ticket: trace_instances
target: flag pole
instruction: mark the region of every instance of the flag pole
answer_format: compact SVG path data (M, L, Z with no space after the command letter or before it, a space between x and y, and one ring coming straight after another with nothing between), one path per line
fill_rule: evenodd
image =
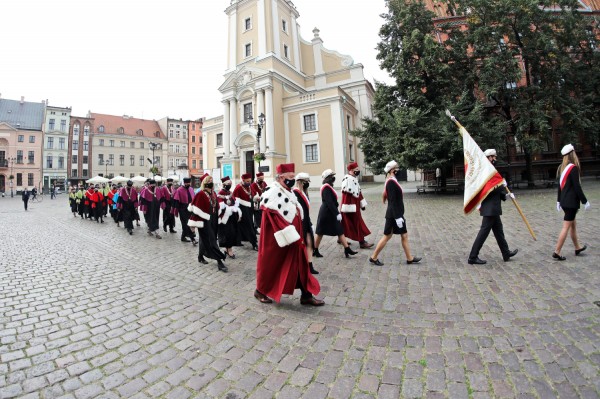
M522 211L522 210L516 200L516 199L511 197L513 203L518 211L530 233L535 242L537 239L527 219ZM456 124L459 129L461 136L462 136L462 132L460 129L464 128L451 113L449 110L446 110L446 115ZM505 187L508 195L512 194L507 185Z

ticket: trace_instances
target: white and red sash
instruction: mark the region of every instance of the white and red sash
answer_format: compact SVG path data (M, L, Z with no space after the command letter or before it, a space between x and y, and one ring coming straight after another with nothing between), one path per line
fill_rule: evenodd
M325 187L329 187L334 194L336 199L338 198L337 192L336 192L334 188L327 183L326 183L324 184L323 184L320 190L321 196L323 191L323 190Z
M575 166L574 164L570 163L569 163L562 172L560 178L560 186L561 190L563 189L567 179L569 175Z

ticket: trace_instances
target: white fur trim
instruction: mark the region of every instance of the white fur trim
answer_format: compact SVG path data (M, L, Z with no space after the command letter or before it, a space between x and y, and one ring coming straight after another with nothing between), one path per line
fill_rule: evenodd
M275 232L274 235L275 238L277 243L280 247L284 247L288 245L285 236L282 229L279 231Z
M282 230L281 231L283 234L288 244L288 245L300 240L301 236L298 233L294 225L290 225Z
M207 213L203 211L199 208L193 205L191 205L191 212L206 220L210 220L210 214Z
M236 201L237 203L239 200L239 205L241 205L247 207L251 207L251 202L243 200L239 198L237 198Z
M361 208L366 208L368 204L366 200L367 199L362 199L364 200L361 200L360 204Z
M302 218L304 217L302 209L294 193L285 189L277 182L273 182L268 190L263 193L261 200L261 206L278 212L288 223L292 223L296 215L299 213Z
M257 194L253 197L253 201L255 202L259 202L261 197Z
M346 174L342 181L342 185L341 188L343 193L351 194L353 197L358 198L360 195L361 190L360 187L358 180L355 176L347 175Z
M197 220L189 220L188 222L188 226L190 227L194 227L203 228L204 224L204 222L200 220L196 221Z
M356 205L354 204L342 204L341 208L341 212L346 213L355 213L356 211Z

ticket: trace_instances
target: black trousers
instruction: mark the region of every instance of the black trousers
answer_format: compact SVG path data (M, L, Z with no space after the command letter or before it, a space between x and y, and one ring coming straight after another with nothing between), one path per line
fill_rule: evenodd
M189 217L190 219L191 213L187 210L187 206L186 208L183 208L179 209L179 216L182 227L182 231L181 238L186 238L195 239L195 234L192 230L188 225Z
M490 232L490 230L493 231L495 237L503 256L507 256L510 251L504 235L502 222L500 216L483 216L481 227L470 252L469 259L475 259L478 255Z

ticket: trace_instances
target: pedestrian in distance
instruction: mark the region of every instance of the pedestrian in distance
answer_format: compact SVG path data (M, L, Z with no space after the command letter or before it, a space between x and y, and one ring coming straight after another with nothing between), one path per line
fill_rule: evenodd
M320 292L320 286L317 280L309 271L307 255L303 237L302 218L303 211L291 190L295 184L295 165L291 164L281 164L277 166L275 180L264 192L261 201L262 215L256 274L256 289L253 296L262 303L273 303L272 298L279 303L282 294L291 295L297 287L301 290L300 304L311 306L323 306L325 302L314 297Z
M162 239L158 231L159 230L160 216L160 210L165 208L165 203L162 195L163 191L156 186L156 180L151 179L146 187L140 192L140 200L141 204L140 208L144 214L147 226L147 231L148 235L156 237L158 239Z
M515 197L513 193L508 194L506 187L506 182L504 181L503 185L498 186L492 191L488 195L481 203L479 209L482 219L482 223L480 229L471 249L468 260L468 264L486 264L487 261L479 258L479 253L491 230L493 232L505 262L517 254L518 249L510 250L504 234L502 220L501 222L502 208L501 202L506 201L507 195L514 199ZM496 166L497 154L495 149L487 149L484 154L492 165Z
M189 227L188 222L191 215L188 207L192 202L195 195L194 190L191 186L191 178L185 177L183 180L183 186L180 186L175 192L173 196L173 201L171 211L174 216L175 217L179 216L182 228L181 239L182 242L192 242L194 246L198 244L194 231Z
M120 211L122 215L125 228L131 236L133 233L133 221L136 217L138 202L138 195L136 190L133 186L133 182L129 180L126 186L121 189L117 202L117 207Z
M24 188L22 194L22 200L24 204L24 208L26 212L28 209L28 204L30 197L30 193L27 188Z
M175 188L173 186L173 178L167 178L167 184L162 186L161 188L163 192L162 193L165 203L165 207L163 210L163 230L166 234L168 228L170 233L176 233L175 227L176 223L175 218L171 211L174 203L173 197L175 192Z
M389 240L396 234L401 235L401 242L406 258L407 264L419 263L423 258L411 255L405 215L405 208L403 198L403 191L398 181L396 176L399 171L399 166L396 162L392 160L385 165L384 170L386 173L386 179L385 188L383 194L383 203L387 203L387 209L385 215L385 223L383 236L378 243L373 254L369 259L370 263L376 266L382 266L385 264L379 260L378 256L385 247Z
M342 225L342 216L339 210L338 196L333 186L335 179L335 173L330 169L326 169L322 174L322 178L323 184L321 188L321 194L322 202L318 216L316 230L315 246L313 252L313 257L323 257L319 250L319 247L323 236L337 236L338 242L342 244L344 248L344 254L347 258L351 255L355 255L358 253L351 249L346 239Z
M563 223L554 252L552 257L557 260L562 261L567 259L561 253L562 248L569 232L575 248L575 256L586 250L587 246L580 243L576 227L576 214L580 208L580 204L584 204L585 211L591 206L584 193L581 186L580 175L580 163L573 146L569 144L563 147L561 151L563 158L562 162L558 169L557 174L559 181L557 200L556 206L558 211L563 210L564 214Z
M240 214L241 216L238 225L238 240L243 241L250 242L253 250L258 251L257 243L256 230L254 226L253 213L253 201L251 189L251 181L252 175L248 173L241 175L242 181L236 186L232 194L239 206Z
M74 187L70 187L69 192L69 202L70 208L72 213L75 218L77 217L78 207L78 201L77 194Z
M233 252L233 246L237 245L238 241L238 226L241 219L241 212L239 208L239 203L231 191L232 182L229 176L226 176L221 179L222 183L222 188L217 194L219 205L219 214L218 239L220 247L226 248L226 253L230 258L235 259L236 256Z

